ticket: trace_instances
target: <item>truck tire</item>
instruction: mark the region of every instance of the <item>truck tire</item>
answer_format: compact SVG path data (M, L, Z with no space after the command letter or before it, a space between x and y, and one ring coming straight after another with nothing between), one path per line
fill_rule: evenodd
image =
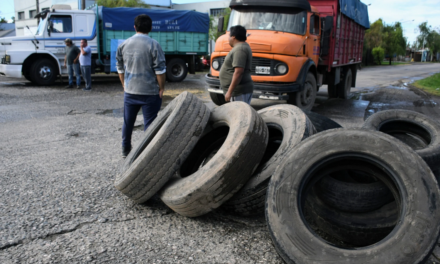
M207 213L218 207L241 189L256 169L262 158L268 142L268 130L266 124L253 108L243 102L232 102L216 108L212 111L209 124L215 129L200 140L182 167L180 178L175 179L165 186L160 195L161 200L174 211L181 215L189 217L196 217ZM219 149L213 147L211 135L217 130L228 126L227 138L223 141L217 142Z
M439 205L440 190L430 169L415 151L396 139L383 133L361 129L334 129L319 133L301 142L278 167L271 179L268 189L266 205L266 218L271 236L277 251L286 263L322 263L323 261L337 263L385 263L389 264L408 263L424 263L436 245L440 231L440 211ZM337 166L355 167L359 170L368 172L373 168L387 176L379 178L392 190L398 209L397 224L389 234L377 243L364 247L346 249L329 242L313 231L304 216L304 206L310 190L320 178L333 172Z
M266 197L267 188L270 178L279 164L283 161L289 151L306 138L316 133L316 131L312 123L304 112L296 106L288 105L276 105L259 110L258 113L262 118L268 127L269 133L269 142L260 165L250 179L243 188L221 207L227 210L245 216L264 214L264 210Z
M49 59L42 59L35 62L34 62L31 68L30 76L29 76L33 83L37 84L38 85L50 85L54 84L55 81L58 73L58 69L56 67L55 63Z
M342 126L336 122L331 119L319 114L309 111L305 111L305 113L312 123L318 133L324 131L331 129L338 128L342 128Z
M223 94L214 93L210 93L211 101L212 99L213 103L219 106L224 104L226 103L225 98Z
M392 201L393 197L391 192L387 186L381 181L373 180L370 182L349 182L335 176L328 175L322 178L319 183L319 196L324 203L340 211L356 213L363 213L373 211ZM355 175L351 177L355 179L356 175L355 172L351 172Z
M365 122L363 126L366 129L379 131L390 135L400 140L408 145L418 153L433 170L440 169L440 123L433 119L427 116L417 112L406 110L401 110L396 109L392 110L381 111L370 116Z
M337 94L339 98L345 99L349 99L352 82L352 73L350 68L347 68L340 83L337 86Z
M315 76L312 73L308 72L303 91L291 93L289 94L289 98L287 101L288 104L292 104L297 106L298 107L303 110L311 110L314 105L316 99L317 89Z
M180 169L181 162L185 160L201 136L209 118L210 112L203 102L189 92L183 92L167 105L159 114L146 131L143 139L130 153L127 157L121 169L121 173L117 175L114 185L117 189L137 203L142 203L146 201L158 191L170 178L174 174Z
M308 196L306 202L305 210L312 220L318 227L321 231L350 245L359 247L371 245L379 241L388 235L395 226L398 218L397 207L396 202L390 202L374 211L362 213L352 213L339 211L325 204L323 199L320 199L312 189L312 191Z
M167 63L167 67L166 76L169 82L179 82L183 81L186 77L188 72L188 68L184 60L179 58L173 58Z

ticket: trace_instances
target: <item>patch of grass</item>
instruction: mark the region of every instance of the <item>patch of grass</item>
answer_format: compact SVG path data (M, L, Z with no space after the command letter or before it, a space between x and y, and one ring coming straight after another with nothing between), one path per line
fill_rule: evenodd
M390 65L407 65L410 63L404 62L392 61L392 64ZM389 65L389 61L383 61L382 60L381 65Z
M440 96L440 73L437 73L427 78L417 81L413 83L414 86L427 92L434 95Z

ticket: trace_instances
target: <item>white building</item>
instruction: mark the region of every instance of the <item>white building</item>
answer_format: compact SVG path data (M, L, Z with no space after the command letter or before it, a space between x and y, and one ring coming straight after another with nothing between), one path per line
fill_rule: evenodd
M215 17L221 16L226 8L229 8L230 0L223 0L219 1L201 2L196 3L180 4L173 4L172 8L174 9L183 10L192 10L204 13L208 13L211 16L217 16ZM215 41L210 41L209 46L209 53L213 53L212 52L215 48Z

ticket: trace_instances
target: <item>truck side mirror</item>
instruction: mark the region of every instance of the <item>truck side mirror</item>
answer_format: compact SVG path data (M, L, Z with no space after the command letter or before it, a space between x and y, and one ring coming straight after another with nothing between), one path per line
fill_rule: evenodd
M224 17L219 17L218 22L218 32L223 32L224 30Z

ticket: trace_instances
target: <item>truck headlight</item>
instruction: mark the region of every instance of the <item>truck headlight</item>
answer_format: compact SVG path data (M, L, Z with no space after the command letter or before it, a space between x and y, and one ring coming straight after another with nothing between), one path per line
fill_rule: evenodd
M5 55L5 63L8 63L6 64L11 63L11 60L10 55Z
M281 63L277 65L276 66L275 68L278 74L286 74L287 72L287 65Z
M212 67L216 70L218 70L220 68L220 64L218 60L214 60L212 63Z

